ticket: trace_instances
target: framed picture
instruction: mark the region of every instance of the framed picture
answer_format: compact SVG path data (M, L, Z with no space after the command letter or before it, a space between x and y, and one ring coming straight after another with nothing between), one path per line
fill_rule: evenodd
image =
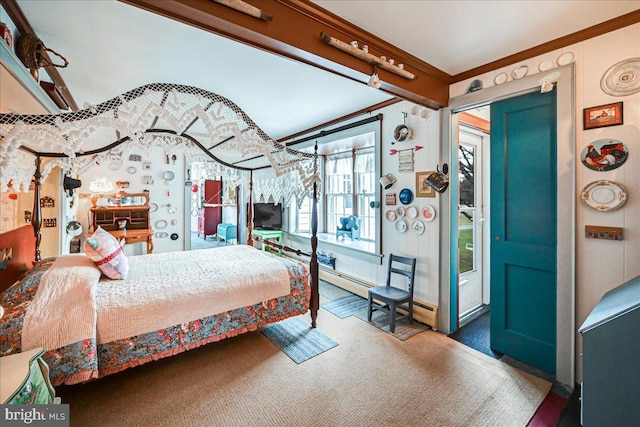
M623 123L623 102L618 102L599 106L586 108L583 110L584 114L583 113L584 130L609 126L622 125Z
M426 181L427 177L435 171L427 171L425 172L416 172L416 186L415 193L416 197L435 197L436 193L434 189L427 184Z

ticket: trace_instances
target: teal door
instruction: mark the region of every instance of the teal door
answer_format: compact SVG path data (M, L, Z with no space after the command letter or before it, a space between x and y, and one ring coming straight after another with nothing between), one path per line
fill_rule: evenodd
M555 375L556 359L556 257L557 247L556 228L557 224L556 193L556 90L544 94L538 93L528 94L491 104L490 192L491 196L490 216L491 238L490 256L491 274L491 347L495 350Z

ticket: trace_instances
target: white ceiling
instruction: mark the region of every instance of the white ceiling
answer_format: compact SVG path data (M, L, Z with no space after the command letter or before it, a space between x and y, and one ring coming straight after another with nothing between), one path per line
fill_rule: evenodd
M313 67L220 37L116 1L20 1L18 3L43 43L66 57L71 65L58 70L81 109L85 103L96 104L148 83L175 83L199 87L226 97L241 107L267 134L276 139L314 126L391 98L388 94Z
M98 103L144 84L156 82L177 83L199 87L224 96L236 103L268 134L276 139L317 125L388 99L389 95L360 83L193 28L113 0L73 1L18 0L19 5L45 45L63 54L71 64L59 72L79 105ZM453 75L640 8L640 1L457 1L347 0L335 1L315 0L317 4L448 73Z
M451 75L457 74L505 57L633 11L640 8L640 0L623 1L619 0L564 0L560 1L542 0L503 0L483 1L461 0L377 0L373 1L351 0L311 0L316 4L349 21Z

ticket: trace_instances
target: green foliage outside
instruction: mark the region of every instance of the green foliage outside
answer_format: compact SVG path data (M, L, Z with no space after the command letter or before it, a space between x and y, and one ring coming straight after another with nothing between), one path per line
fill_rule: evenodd
M469 243L469 247L473 247L473 222L464 215L460 214L459 217L459 257L458 261L459 265L459 272L462 273L469 271L473 269L473 257L474 251L466 249Z

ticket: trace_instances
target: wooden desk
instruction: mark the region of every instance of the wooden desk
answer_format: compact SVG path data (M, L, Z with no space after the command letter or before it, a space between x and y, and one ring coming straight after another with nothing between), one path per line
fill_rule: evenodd
M124 230L108 231L119 241L125 238L125 244L129 244L142 242L146 241L147 249L147 253L149 254L153 252L153 243L152 239L154 232L152 229L145 229L143 230Z
M265 240L271 239L275 239L280 244L282 244L283 232L282 230L272 230L254 229L252 232L253 235L260 237ZM262 248L263 252L267 247L263 243ZM278 250L278 254L281 255L281 250Z

